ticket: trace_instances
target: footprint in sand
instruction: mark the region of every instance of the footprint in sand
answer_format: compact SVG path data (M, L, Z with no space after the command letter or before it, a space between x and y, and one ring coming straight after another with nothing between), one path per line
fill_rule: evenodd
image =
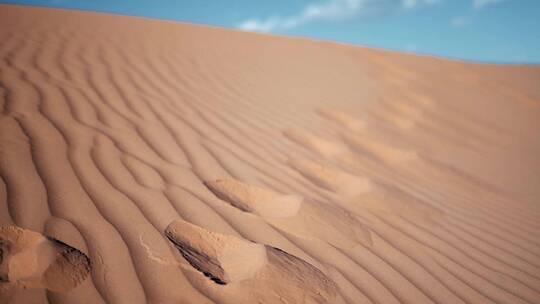
M373 190L374 184L369 178L359 177L340 170L334 169L310 160L296 157L288 159L288 164L306 178L319 187L320 187L346 197L352 197L358 195L367 193Z
M41 288L56 292L68 292L84 281L90 272L90 260L84 253L58 240L44 236L39 233L13 226L0 227L0 296L8 296L18 290L34 288Z
M338 292L336 284L317 268L302 260L283 251L273 247L248 241L234 236L215 233L182 220L176 220L167 227L165 233L168 239L172 242L182 255L198 272L186 272L197 287L203 289L207 295L215 301L221 303L345 303ZM202 272L210 280L199 274Z
M376 120L384 124L388 124L402 130L409 130L413 128L417 125L417 121L422 117L422 110L406 104L395 104L383 100L376 109L369 111L370 115ZM322 117L343 127L348 131L351 131L355 133L362 133L367 131L374 126L362 119L356 118L348 114L338 110L332 109L318 109L316 112Z
M363 120L353 117L346 113L333 109L318 109L316 112L321 116L342 126L346 128L351 131L364 131L367 127L367 123Z
M405 128L410 128L414 127L419 120L422 119L423 113L423 109L419 105L408 103L405 101L392 101L385 99L379 103L379 107L373 113L389 123L393 123L395 126Z
M283 195L270 190L251 185L232 179L223 179L205 182L205 184L217 197L242 210L259 216L275 228L305 238L317 238L342 249L349 250L361 244L365 246L371 246L372 242L369 230L353 215L339 207L315 201L304 201L302 197L294 195Z
M380 182L376 183L368 179L358 177L341 171L328 168L311 161L294 159L289 162L291 166L316 185L341 195L349 203L343 207L357 215L365 214L366 209L379 214L388 215L394 215L433 226L440 224L444 217L444 212L418 199L395 187ZM354 151L390 166L414 163L416 165L423 163L423 159L414 151L397 148L367 136L351 134L343 134L343 138ZM324 140L306 131L294 130L286 130L285 134L294 141L331 159L347 159L354 154L347 146Z
M349 203L361 208L365 208L378 214L384 216L389 214L397 216L415 223L421 223L432 227L440 225L444 220L445 216L444 212L426 203L421 201L397 188L388 185L378 184L371 192L348 199Z
M385 143L366 135L353 134L349 132L342 133L342 137L346 143L346 145L340 142L334 142L320 138L306 131L297 129L289 129L284 131L284 135L293 141L311 150L328 159L340 159L349 157L353 155L353 151L366 156L372 159L391 165L404 163L418 158L418 154L414 151L398 148Z
M344 144L323 139L316 136L306 131L299 129L291 128L284 131L283 130L283 134L291 140L298 144L303 146L308 149L314 151L320 155L326 158L337 158L351 153L350 149Z
M377 214L386 215L391 214L411 220L428 224L435 225L441 222L444 217L444 212L437 209L422 202L394 187L363 177L359 177L346 172L305 159L294 158L289 160L289 164L301 174L314 184L339 195L348 203L346 206L348 210L357 214L362 215L366 209Z
M343 138L347 144L353 148L357 153L361 153L373 159L384 163L388 165L393 165L406 163L419 158L417 151L399 148L383 142L379 140L366 135L359 135L344 133Z
M320 109L316 112L323 117L331 121L336 122L345 127L348 131L341 134L346 143L355 151L364 153L370 157L390 163L395 163L404 162L417 157L416 153L405 149L401 149L382 142L368 135L367 130L368 124L362 120L360 120L340 111L327 109L323 110ZM421 110L406 104L395 104L388 102L382 102L383 107L380 110L373 113L377 117L386 123L390 123L399 128L404 129L409 129L415 126L416 122L422 115ZM315 141L314 136L296 131L304 140L298 140L298 138L288 137L308 147L311 147L305 143ZM330 146L330 143L325 144Z

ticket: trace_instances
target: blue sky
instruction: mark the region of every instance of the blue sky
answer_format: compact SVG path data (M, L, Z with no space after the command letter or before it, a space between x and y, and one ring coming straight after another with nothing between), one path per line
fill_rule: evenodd
M91 10L175 20L284 35L299 36L422 53L475 61L506 63L540 63L540 0L297 0L275 0L271 1L227 0L190 1L180 0L124 0L120 1L94 0L30 0L4 1L0 2Z

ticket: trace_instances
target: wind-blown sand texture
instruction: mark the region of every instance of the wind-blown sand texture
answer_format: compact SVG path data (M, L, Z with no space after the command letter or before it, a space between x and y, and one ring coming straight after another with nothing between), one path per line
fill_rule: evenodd
M123 16L1 5L0 16L0 302L5 303L443 303L540 303L540 67L467 63L308 40L279 37Z

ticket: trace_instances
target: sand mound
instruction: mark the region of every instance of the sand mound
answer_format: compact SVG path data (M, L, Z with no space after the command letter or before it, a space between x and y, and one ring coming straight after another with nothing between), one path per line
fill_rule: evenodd
M327 277L318 269L298 258L276 248L255 243L233 236L212 232L181 220L176 220L167 227L165 234L178 249L186 260L195 268L211 279L213 283L204 282L200 287L207 290L208 294L215 300L221 303L295 303L341 303L335 283Z
M284 218L293 216L297 213L301 206L303 201L302 197L295 195L282 195L270 190L246 184L233 179L222 179L213 181L206 181L205 185L218 197L243 211L253 213L268 218Z
M45 237L38 233L13 226L0 227L0 265L1 291L7 292L12 289L42 288L57 292L66 292L74 288L86 279L90 271L90 263L88 258L85 254L74 248L57 240Z

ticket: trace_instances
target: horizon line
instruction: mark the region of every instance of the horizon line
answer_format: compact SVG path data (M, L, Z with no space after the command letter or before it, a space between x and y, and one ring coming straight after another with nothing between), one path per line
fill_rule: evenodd
M365 48L383 51L420 56L427 57L431 57L445 60L484 65L524 66L539 67L540 61L495 61L471 59L433 53L418 51L409 51L397 48L385 47L369 44L362 44L343 41L330 39L290 34L286 34L271 32L263 32L243 30L236 27L231 27L190 21L145 15L141 15L137 14L133 15L113 10L77 8L65 7L52 3L48 4L35 5L22 3L18 3L13 1L4 1L0 0L0 5L5 5L51 9L55 9L62 10L104 14L127 17L140 18L157 21L162 21L180 23L196 26L221 29L251 34L276 37L292 39L296 39L327 43L353 47Z

